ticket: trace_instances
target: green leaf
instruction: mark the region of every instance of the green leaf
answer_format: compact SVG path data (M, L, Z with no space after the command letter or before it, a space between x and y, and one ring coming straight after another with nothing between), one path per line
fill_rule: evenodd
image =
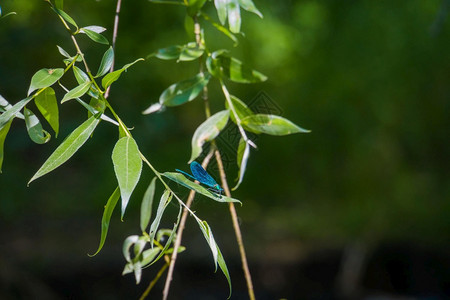
M101 233L100 242L97 251L93 254L92 255L88 254L90 257L94 256L100 252L105 242L107 235L109 227L111 217L117 203L120 196L120 192L119 187L117 187L108 200L105 206L102 218L101 225Z
M65 57L70 59L71 58L73 57L61 47L57 45L58 50L61 55Z
M155 185L156 177L154 177L148 187L144 195L143 199L141 203L140 218L140 226L142 231L145 232L149 223L151 216L152 205L154 197L155 189Z
M228 2L231 0L214 0L214 2L218 15L220 21L222 25L224 25L226 21L227 13L227 8Z
M106 29L106 28L100 26L94 25L90 25L92 26L87 26L83 27L80 31L84 31L82 30L87 29L94 32L99 34L107 30Z
M144 268L150 264L155 261L157 261L158 260L154 258L157 258L158 253L160 253L164 254L164 252L160 250L160 248L159 248L156 247L145 250L142 254L142 258L141 262L142 268Z
M72 17L70 17L67 13L60 9L56 8L53 7L52 9L60 16L66 21L72 25L78 30L78 26L75 21L74 21Z
M167 206L170 202L172 198L172 194L170 190L165 190L160 200L155 218L152 223L150 227L149 236L150 234L150 243L153 248L153 241L155 237L157 231L163 214Z
M177 106L193 100L201 93L204 87L208 84L210 76L207 74L199 73L193 78L176 83L167 88L161 95L159 99L160 104L166 106Z
M139 180L142 168L142 161L138 147L134 139L128 136L119 139L114 148L112 153L112 157L115 173L120 187L122 202L121 213L122 220L131 195Z
M55 132L56 138L59 132L59 114L56 96L55 97L55 92L50 86L42 92L37 96L35 98L35 102L36 106Z
M18 102L10 108L0 115L0 128L1 128L13 118L18 116L21 109L30 102L33 98L34 97L28 97Z
M196 130L193 136L191 144L192 146L192 153L189 162L190 163L196 159L202 152L202 148L205 142L211 141L215 139L219 134L221 130L225 127L228 121L229 117L229 110L224 110L217 113L210 117L199 126Z
M83 96L89 89L91 85L91 84L90 80L79 85L68 92L66 93L61 101L61 104L69 100Z
M25 121L28 133L32 141L38 144L43 144L49 141L51 136L50 135L47 131L43 130L43 128L39 120L34 113L30 110L24 107L24 111Z
M228 300L231 296L232 292L231 278L230 280L229 272L222 254L213 236L211 229L206 221L201 221L197 219L196 219L203 234L210 248L213 255L216 270L217 272L217 264L219 264L220 269L221 269L225 276L228 282L229 286L229 293Z
M99 77L105 75L110 69L114 61L114 51L112 47L110 47L104 54L100 64L99 68L95 77Z
M55 0L55 7L60 10L63 10L63 0Z
M2 166L4 158L4 143L7 135L9 131L10 127L12 123L12 119L7 122L7 123L0 127L0 173L2 173Z
M95 42L102 44L109 45L109 41L102 35L92 30L85 27L83 28L81 28L80 32L85 33L89 38Z
M138 235L134 235L127 237L124 241L122 249L124 257L125 258L127 262L132 262L132 259L130 255L130 249L134 244L138 242L140 237Z
M131 63L127 64L120 69L117 70L107 74L103 77L102 81L102 85L105 89L111 85L114 82L119 79L120 75L130 67L139 61L143 61L145 59L141 58L140 58Z
M237 0L228 0L227 8L228 18L229 28L231 32L235 33L239 33L240 31L241 23L240 8L239 4Z
M150 54L148 57L156 56L157 58L165 60L169 60L186 61L190 61L194 60L203 55L204 49L198 47L197 43L190 43L180 46L181 45L176 45L160 49L159 49L154 53Z
M183 2L179 1L161 0L149 0L149 2L160 4L165 4L180 5L185 6L187 5Z
M90 81L89 77L86 73L76 66L73 66L73 72L76 79L79 85Z
M253 113L251 109L241 100L233 95L229 95L235 112L240 120L248 116L253 115ZM237 124L236 117L235 119L234 113L230 113L230 117L232 121L236 124ZM231 110L228 101L225 101L225 107L230 110Z
M257 9L252 0L238 0L240 6L244 9L257 15L261 18L263 18L263 16L261 12Z
M254 83L266 81L267 77L261 73L250 68L237 59L229 56L220 50L215 52L209 57L208 57L206 62L208 70L212 75L218 78L228 78L232 81L240 83Z
M54 69L47 69L45 68L40 70L34 74L31 80L31 83L28 91L28 95L30 95L34 90L51 86L52 85L62 77L64 73L64 69L60 68Z
M241 183L242 183L246 168L248 159L250 154L250 145L241 137L238 148L237 157L237 164L239 168L239 170L237 182L236 186L232 188L233 191L237 189Z
M280 136L285 135L296 133L307 133L311 131L302 128L296 125L290 121L282 117L275 115L260 114L256 114L244 118L241 120L241 124L245 130L256 133L263 133L267 134Z
M206 0L188 0L188 6L187 11L189 16L193 17L197 15L203 6L205 4Z
M196 191L196 192L205 196L218 202L234 202L242 204L239 200L222 195L220 196L210 191L204 187L188 179L182 174L175 172L167 172L160 174L171 180L189 189Z
M87 140L91 135L98 124L100 120L98 115L91 117L83 123L70 134L57 148L44 163L38 171L33 176L28 183L29 184L36 179L52 171L64 163L74 155L78 150Z
M220 24L219 24L215 22L207 15L203 13L202 12L202 16L208 21L218 30L224 34L228 37L234 42L234 46L237 46L239 41L238 40L236 36L228 29Z

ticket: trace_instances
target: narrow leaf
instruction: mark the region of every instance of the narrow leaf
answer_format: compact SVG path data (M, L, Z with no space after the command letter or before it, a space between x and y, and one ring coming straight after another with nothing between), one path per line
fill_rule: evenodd
M40 70L34 74L31 80L31 83L28 91L28 95L30 95L34 90L51 86L52 85L62 77L64 73L64 69L60 68L54 69L47 69L45 68Z
M138 147L134 139L127 136L119 139L114 148L112 154L112 158L115 172L119 185L122 199L121 214L122 220L131 195L139 180L142 168L142 161Z
M0 115L0 128L1 128L13 118L19 115L20 110L28 103L34 98L32 97L28 97L18 102L10 108Z
M34 113L30 110L26 108L24 108L25 124L26 122L27 131L32 141L38 144L43 144L49 141L51 136L50 135L47 131L43 130L43 128L39 120Z
M109 71L114 60L114 52L112 47L110 47L104 54L100 64L99 68L95 77L100 77L104 75Z
M50 156L36 173L30 180L28 183L29 184L36 179L52 171L64 163L77 152L80 147L84 144L91 135L98 124L100 120L98 115L91 117L83 123L70 134L57 148Z
M131 63L127 64L120 69L117 70L107 74L103 77L102 81L102 85L105 89L111 85L114 82L119 79L120 75L125 71L131 66L140 61L142 61L145 59L141 58L140 58Z
M63 0L55 0L55 5L57 9L62 10L63 10Z
M267 80L267 77L261 73L250 68L244 64L239 60L224 53L217 53L217 51L208 58L206 62L208 70L212 75L218 78L227 78L234 82L243 83L254 83L261 82Z
M70 17L67 13L62 10L57 8L53 8L54 11L59 15L66 21L72 25L78 30L78 26L72 17Z
M90 81L89 77L86 73L76 66L74 66L72 67L74 75L79 85Z
M311 131L302 128L296 125L290 121L282 117L276 115L258 114L247 116L241 120L241 124L245 130L256 133L263 133L267 134L280 136L285 135L296 133L307 133Z
M0 127L0 173L2 173L2 166L4 158L4 144L5 140L10 128L12 122L12 118L11 120L7 122L7 123Z
M100 242L97 251L93 254L92 255L88 254L90 257L94 256L100 252L106 240L107 235L112 214L120 196L120 192L119 187L117 187L106 203L103 214L101 224L101 233Z
M144 195L143 199L141 203L140 220L140 226L142 231L145 232L149 223L151 216L152 205L155 191L155 185L156 177L154 177L147 189Z
M202 148L205 142L211 141L215 139L219 134L221 130L225 127L228 121L229 117L229 110L224 110L217 113L210 117L199 126L196 130L193 136L191 144L192 146L192 153L189 162L190 163L196 159L202 152Z
M160 200L155 218L152 223L150 227L150 233L149 231L150 239L150 243L153 248L153 241L155 237L157 231L163 214L167 206L170 202L172 198L172 194L169 190L165 190Z
M202 12L202 16L208 21L218 30L224 34L228 37L234 42L234 46L237 46L239 42L236 36L228 29L220 24L219 24L215 22L207 15L203 13Z
M90 39L97 43L109 45L109 41L102 35L96 32L85 27L83 29L82 27L82 32L86 34Z
M174 172L167 172L160 174L171 180L189 189L196 191L196 192L205 196L218 202L236 202L242 204L239 200L222 195L219 195L210 191L204 187L188 179L182 174Z
M106 29L106 28L100 26L94 25L90 25L92 26L86 26L80 29L80 32L83 32L85 28L86 29L87 29L99 34L107 30Z
M243 101L236 97L232 95L230 95L231 101L233 108L237 115L240 120L248 116L253 115L252 111ZM235 119L234 113L230 113L230 117L232 121L236 124L237 124L236 117ZM230 110L232 110L229 105L228 101L225 101L225 107Z
M201 73L190 79L179 82L172 85L164 91L161 95L159 99L160 104L167 106L175 106L183 104L196 98L200 94L203 89L208 83L210 76L206 74Z
M214 2L218 15L220 21L222 25L224 25L226 21L227 14L227 10L228 2L231 0L214 0Z
M239 4L237 0L228 0L227 8L228 18L229 28L231 32L235 33L239 33L240 31L241 23L240 8Z
M89 89L91 85L91 84L90 80L79 85L68 92L66 93L61 101L61 104L69 100L83 96Z
M238 179L236 186L232 188L233 191L237 189L241 183L243 179L245 172L250 152L250 146L248 143L247 144L243 138L241 138L239 143L237 155L237 164L239 168Z
M35 102L36 106L55 132L56 137L59 131L59 114L56 96L55 95L55 91L50 87L48 87L35 98Z
M238 0L240 6L244 9L257 15L261 18L263 18L263 16L261 12L257 9L252 0Z
M61 55L67 58L72 58L68 52L67 52L61 47L57 45L58 50Z

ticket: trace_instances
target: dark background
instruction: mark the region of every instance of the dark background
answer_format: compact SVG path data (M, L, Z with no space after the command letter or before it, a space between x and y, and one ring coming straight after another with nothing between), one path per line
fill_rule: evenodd
M400 297L419 299L444 299L450 297L450 142L450 29L447 13L450 6L448 0L374 1L255 1L265 19L242 11L244 35L232 53L268 76L268 82L252 85L229 84L230 91L258 111L268 109L313 132L283 137L257 136L258 150L252 152L243 184L233 195L244 203L238 211L258 299L389 299ZM123 224L115 211L104 250L94 258L87 257L98 245L103 207L116 185L110 155L117 137L117 128L102 122L93 136L69 162L27 187L26 183L61 141L86 118L86 111L72 100L60 107L61 132L59 137L42 146L31 143L22 120L15 120L5 143L5 159L0 181L0 299L136 299L157 272L158 266L144 270L142 285L136 286L132 275L120 276L125 262L120 246L128 235L139 234L139 207L141 198L152 175L147 167L143 172L143 179L133 195ZM187 169L192 133L204 119L203 103L199 100L149 116L141 114L170 84L193 76L198 71L198 63L177 63L151 59L135 65L112 86L110 101L133 132L141 150L159 171L171 171L176 168ZM56 44L75 54L68 34L44 1L1 0L3 14L14 11L18 14L0 20L0 94L13 104L24 98L32 76L39 68L63 67ZM117 66L121 66L163 47L193 41L183 28L185 11L182 7L161 5L140 1L123 1L117 47ZM220 271L215 274L211 253L196 224L189 219L183 241L188 250L179 256L171 292L171 299L226 299L227 283ZM199 197L193 207L197 214L208 221L230 269L234 290L232 299L247 299L246 290L228 209L225 205ZM105 35L111 40L115 1L67 1L64 8L81 26L98 25L109 28ZM93 43L82 35L79 40L92 69L96 70L106 46ZM206 25L206 41L210 48L231 47L232 42ZM223 109L224 101L216 82L210 85L210 99L214 112ZM233 152L223 147L227 173L231 182L237 175ZM174 205L162 221L163 226L171 227L177 211ZM164 276L150 296L159 299ZM233 142L225 133L220 137L224 146ZM73 79L64 78L63 83L73 87ZM210 15L216 17L212 3L208 3ZM213 164L209 170L215 176L217 172ZM56 87L59 100L64 93Z

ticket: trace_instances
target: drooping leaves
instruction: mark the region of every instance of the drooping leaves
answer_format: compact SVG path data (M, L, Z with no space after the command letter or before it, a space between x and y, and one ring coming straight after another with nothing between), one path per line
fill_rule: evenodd
M91 117L83 123L70 134L57 148L44 163L41 167L33 176L28 183L29 184L36 179L52 171L64 163L78 151L78 150L87 140L91 135L98 124L100 120L99 115L96 115Z
M106 203L103 214L101 224L101 235L99 245L97 250L94 254L90 255L88 254L90 257L94 256L100 252L106 240L107 235L112 214L120 196L120 191L119 187L117 187Z
M33 97L28 97L18 102L3 113L0 116L0 128L4 126L7 123L13 118L21 115L19 111L33 99Z
M30 110L26 108L24 108L24 113L26 126L28 134L32 141L38 144L43 144L49 141L51 136L50 135L47 131L43 130L43 128L39 120L34 113Z
M239 170L237 182L236 186L232 188L232 190L236 190L239 186L243 180L244 175L246 170L247 163L250 153L250 145L243 139L245 138L241 138L239 144L237 154L237 163Z
M220 21L223 26L228 18L228 23L231 32L236 33L240 32L241 22L240 7L248 11L256 14L262 18L262 14L255 6L252 0L214 0L215 5L218 15Z
M30 86L28 90L28 95L30 95L34 90L51 86L52 85L62 77L64 73L64 69L60 68L54 69L47 69L45 68L40 70L34 74L31 80Z
M241 120L241 124L245 130L256 133L265 133L265 134L281 136L296 133L307 133L311 131L302 128L296 125L290 121L282 117L275 115L259 114L255 114L246 117Z
M261 73L250 68L244 64L239 60L226 54L224 50L220 50L213 53L207 59L206 64L209 72L214 76L221 79L223 78L227 78L234 82L243 83L254 83L266 81L267 77Z
M12 122L12 118L11 120L7 122L7 123L0 127L0 173L2 173L2 166L4 158L4 144L5 140L10 128Z
M56 138L59 132L59 113L56 96L55 95L55 91L51 87L47 87L45 90L35 97L35 103L37 107L41 113L55 132Z
M144 195L143 199L141 203L140 218L140 226L142 231L145 232L151 218L152 206L154 197L156 177L154 177L150 183Z
M167 206L170 202L172 198L172 194L170 190L165 190L160 200L155 217L150 227L150 229L149 233L151 246L153 247L153 241L155 237L157 231L163 214Z
M121 210L121 218L123 219L124 214L132 193L138 182L141 174L142 166L142 161L138 147L134 139L128 136L119 139L114 148L112 154L112 158L115 172L118 182L121 194L122 201Z
M196 218L198 224L212 252L216 270L217 272L217 263L225 276L228 282L229 286L229 294L228 299L231 297L232 291L231 279L230 278L229 272L222 254L215 240L212 232L210 227L206 221L201 221Z
M196 130L193 136L191 144L192 146L192 153L189 162L190 163L196 159L202 152L202 148L205 142L211 141L215 139L219 134L222 129L226 126L230 114L229 110L224 110L217 113L210 117L199 126Z
M164 173L160 174L171 180L189 189L196 191L196 192L205 196L218 202L235 202L240 203L242 204L239 200L222 195L217 195L219 194L214 193L202 186L188 179L182 174L174 172L166 172Z

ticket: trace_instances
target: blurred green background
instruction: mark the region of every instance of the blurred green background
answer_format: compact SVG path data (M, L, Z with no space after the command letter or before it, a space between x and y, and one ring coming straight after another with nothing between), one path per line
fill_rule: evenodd
M405 295L435 299L450 297L450 158L449 130L450 126L450 27L447 16L449 1L330 1L299 0L295 1L255 1L265 19L242 11L244 36L232 53L269 77L266 83L251 85L229 84L230 91L258 111L258 103L270 104L276 112L313 132L283 137L257 136L258 149L252 151L244 182L234 196L244 203L238 210L258 299L326 299L367 297L372 294ZM147 168L143 173L144 178L132 197L124 223L115 212L104 250L94 258L87 257L98 245L103 207L116 185L110 154L117 138L117 128L105 122L98 127L93 138L65 165L27 187L28 180L63 139L86 118L86 111L73 101L60 106L61 133L44 146L34 145L29 139L23 122L15 120L5 143L5 160L0 180L0 299L135 299L158 270L147 268L142 285L135 287L132 276L120 277L124 262L120 245L128 235L139 234L139 203L152 174ZM150 59L134 66L112 87L110 101L127 125L134 127L133 133L141 149L159 171L188 168L191 135L204 119L203 103L199 100L149 116L140 114L171 84L195 75L198 69L197 63L179 63ZM13 11L18 13L0 20L0 94L13 104L24 98L32 75L40 68L63 67L56 45L75 53L68 34L44 1L1 0L3 14ZM163 47L193 41L184 29L185 8L140 1L124 1L120 17L116 66L121 66ZM173 299L224 299L227 292L226 282L220 273L214 275L211 255L195 223L189 221L183 244L189 249L180 256L173 284ZM240 270L239 256L227 207L198 197L193 210L209 222L230 268L235 291L231 299L246 299L245 284ZM65 9L81 26L98 25L109 28L105 35L111 40L116 1L66 1ZM106 47L80 36L80 44L92 69L96 69ZM206 40L209 48L232 47L232 42L205 23ZM224 101L216 82L210 88L211 105L215 111L223 109ZM226 171L231 182L237 175L233 152L225 147ZM177 210L174 206L162 222L170 228ZM208 3L210 15L217 17L212 3ZM64 84L73 86L73 78L64 78ZM160 284L151 296L159 298ZM222 135L222 142L227 144L228 136ZM64 93L56 88L59 100ZM218 174L212 165L211 173Z

